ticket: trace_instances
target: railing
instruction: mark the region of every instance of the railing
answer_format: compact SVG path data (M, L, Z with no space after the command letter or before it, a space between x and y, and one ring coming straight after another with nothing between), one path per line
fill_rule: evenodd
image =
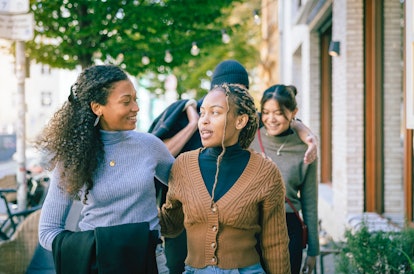
M0 240L9 240L15 232L19 224L31 213L41 208L49 186L49 177L44 174L34 176L28 171L26 180L28 185L27 196L27 208L23 210L18 210L17 202L16 198L17 186L15 175L7 176L0 180Z

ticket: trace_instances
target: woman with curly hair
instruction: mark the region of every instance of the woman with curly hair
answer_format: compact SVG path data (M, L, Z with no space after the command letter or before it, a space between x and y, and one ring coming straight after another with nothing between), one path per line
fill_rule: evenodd
M154 177L165 183L168 179L170 169L174 159L162 141L150 134L135 131L139 109L136 91L127 74L118 67L110 65L96 65L88 68L81 72L71 90L68 99L52 118L37 142L37 146L52 156L50 164L52 169L51 182L42 210L39 228L39 239L42 247L53 251L57 273L83 273L95 269L99 272L116 268L116 273L154 273L155 246L159 237L159 223L157 212ZM83 206L79 223L80 232L68 232L64 227L72 202L81 198Z
M288 246L289 241L287 232L284 206L285 188L281 174L274 163L248 148L255 136L258 125L258 117L253 99L244 86L232 84L224 84L213 87L205 97L201 106L198 126L203 148L182 153L177 158L172 168L166 200L160 211L161 232L166 237L175 237L185 228L187 233L187 242L188 250L185 262L185 273L266 273L276 273L285 274L290 273ZM259 254L255 247L259 236L263 261L262 267Z

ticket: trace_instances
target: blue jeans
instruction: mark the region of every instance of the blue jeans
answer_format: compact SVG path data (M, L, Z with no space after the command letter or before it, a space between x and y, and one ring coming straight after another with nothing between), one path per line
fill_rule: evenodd
M160 274L169 274L169 270L167 266L167 262L166 257L164 252L164 248L162 243L161 243L157 245L156 250L156 257L158 272Z
M194 268L190 266L186 265L185 268L184 274L265 274L265 272L262 267L260 263L253 265L247 267L235 269L222 269L216 266L208 266L204 268Z

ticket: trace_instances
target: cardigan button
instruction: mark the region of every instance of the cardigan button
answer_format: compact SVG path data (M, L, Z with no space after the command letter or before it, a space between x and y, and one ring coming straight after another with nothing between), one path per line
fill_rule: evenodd
M212 257L211 260L212 263L216 264L217 262L217 258L216 257Z
M217 226L215 225L212 226L212 231L214 231L214 232L218 230Z
M212 206L214 207L211 207L212 212L215 213L217 212L217 206Z
M214 241L212 244L211 242L211 246L214 250L216 246L216 243Z

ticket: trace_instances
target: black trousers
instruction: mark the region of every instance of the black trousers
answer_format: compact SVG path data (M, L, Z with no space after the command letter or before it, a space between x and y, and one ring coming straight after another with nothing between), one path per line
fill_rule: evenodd
M291 270L291 274L299 274L302 262L302 256L303 252L302 243L302 229L301 224L297 217L294 213L286 213L286 217L289 239L290 239L289 246L290 260Z
M171 274L182 274L184 271L185 261L187 254L187 242L186 231L184 230L178 237L172 238L165 238L165 253L167 261L167 265Z

